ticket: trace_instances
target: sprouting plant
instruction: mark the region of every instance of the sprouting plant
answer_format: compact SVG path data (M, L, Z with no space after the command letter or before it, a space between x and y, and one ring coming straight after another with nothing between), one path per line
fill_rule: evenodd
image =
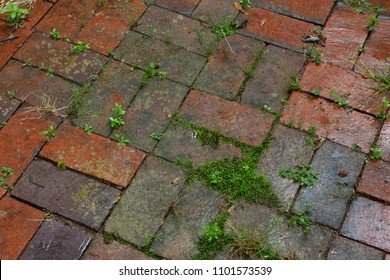
M297 225L301 226L304 233L305 234L306 234L310 233L310 229L309 226L311 222L311 220L307 215L307 213L314 208L310 205L311 206L307 206L305 210L296 214L292 214L291 216L288 224L291 225Z
M46 76L53 77L54 76L54 72L49 66L48 69L46 71Z
M151 62L147 67L143 76L142 77L141 83L142 85L146 85L149 79L154 77L156 76L160 78L161 79L165 79L167 72L158 71L159 65L155 63Z
M370 150L370 154L369 156L371 160L378 160L382 158L383 156L382 150L381 148L373 147Z
M13 90L8 90L7 93L8 98L13 99L15 96L15 91Z
M296 91L301 89L300 86L299 80L297 75L295 74L294 74L290 76L289 84L288 85L288 90L290 94L292 91Z
M30 62L31 58L27 59L23 62L22 67L32 67L32 64Z
M57 166L59 169L66 170L66 166L64 162L62 161L58 161L57 164Z
M60 32L55 29L57 28L53 28L51 32L50 33L51 37L56 40L62 39L61 38Z
M80 53L87 51L89 48L89 46L86 42L78 41L77 40L76 45L75 45L71 47L71 53L77 54Z
M358 144L354 143L353 145L352 143L352 148L353 150L358 152L362 152L362 146L361 148Z
M322 63L321 57L324 53L325 52L321 50L317 50L315 46L311 46L309 50L310 61L314 62L318 65Z
M283 178L288 177L292 178L295 181L299 182L301 187L302 186L307 187L311 187L315 185L315 182L318 177L318 173L312 170L312 165L310 164L307 165L303 164L299 164L298 166L298 170L290 169L292 168L286 169L280 169L279 174L279 175L283 177Z
M121 134L117 134L113 135L118 139L118 146L125 146L130 144L130 143L129 139L125 138L125 136Z
M12 190L12 186L8 186L5 181L6 181L7 177L14 174L12 169L8 167L2 167L0 170L0 187L4 187L2 188Z
M6 19L7 21L9 26L12 26L16 28L20 28L24 27L24 23L21 21L25 19L25 17L31 12L27 9L21 8L17 5L13 3L10 3L7 8L0 9L0 14L7 13Z
M251 0L241 0L240 3L244 6L250 7L249 8L253 6L251 2Z
M125 113L125 111L123 108L123 106L117 103L116 102L116 107L112 109L113 113L114 111L115 113L114 117L110 117L109 120L110 118L111 127L115 129L120 127L120 126L124 125L125 121L124 123L123 117Z
M98 0L98 6L100 7L105 5L107 0Z
M89 135L91 135L93 127L91 126L93 125L85 124L83 129L84 129L85 132Z
M376 115L377 118L383 121L384 121L388 118L387 117L386 113L388 108L390 108L390 105L385 95L382 99L382 103L377 108L379 112Z
M153 140L160 141L162 139L163 135L162 133L151 133L149 136L150 139Z
M232 22L232 20L229 16L218 25L214 25L211 30L219 40L225 37L236 34L237 30L237 28Z
M367 13L378 14L379 12L385 10L378 5L374 6L369 2L365 0L344 0L345 3L349 6L354 8L357 13L365 14Z
M311 126L308 128L307 135L305 138L305 142L306 144L314 147L317 143L319 138L317 134L317 128L315 126Z
M360 45L358 51L362 53L365 53L366 49L367 48L363 45Z
M264 112L271 113L273 112L272 107L271 109L268 105L264 104L266 105L263 105L262 109Z
M56 136L56 132L53 126L54 125L50 125L49 129L46 131L42 131L41 133L42 135L46 135L48 138L49 139L55 138Z
M368 22L367 28L369 31L373 31L375 28L375 27L379 25L379 22L377 18L373 16L369 16L371 17L368 17L366 21Z
M310 92L312 94L316 96L319 96L323 89L323 88L319 86L319 87L315 89L311 89Z
M342 107L346 107L350 102L349 100L346 100L340 97L339 93L335 92L337 91L331 90L329 94L335 98L335 101L338 105Z

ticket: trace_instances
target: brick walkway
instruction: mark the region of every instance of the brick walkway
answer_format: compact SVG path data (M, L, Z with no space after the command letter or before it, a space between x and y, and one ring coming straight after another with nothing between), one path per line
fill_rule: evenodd
M230 0L81 0L76 3L70 0L36 1L23 27L15 30L7 25L4 15L0 16L0 39L16 37L0 44L0 259L179 259L204 258L229 259L266 257L261 249L269 250L282 259L390 259L390 111L383 103L385 95L390 100L389 90L377 93L379 83L367 77L366 69L390 70L390 1L378 1L388 9L376 15L357 13L354 8L329 0L310 1L252 0L253 7L244 7L247 14L239 12ZM318 173L313 187L279 174L281 169L296 169L302 164ZM315 45L322 63L312 62L308 50L314 43L304 43L301 38L307 35L320 36L312 30L325 29L325 45ZM276 202L260 199L255 191L268 187ZM89 43L89 49L78 54L70 51L78 41ZM378 25L370 32L367 27L369 17L378 17ZM50 34L54 27L63 37L56 41ZM125 122L113 129L111 117ZM116 116L113 109L120 104L125 111ZM291 83L297 77L299 85Z

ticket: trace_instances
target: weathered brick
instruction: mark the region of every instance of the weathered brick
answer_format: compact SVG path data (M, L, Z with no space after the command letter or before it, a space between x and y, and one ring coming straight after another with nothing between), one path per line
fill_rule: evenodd
M241 97L241 103L249 105L253 107L262 107L266 105L276 111L280 111L282 107L281 101L289 98L288 87L291 76L298 73L303 66L306 58L301 54L271 45L269 45L263 54L261 59L254 73L253 78L249 80Z
M9 259L14 260L18 259L39 227L43 220L44 216L42 212L28 205L5 196L0 201L0 259L5 260Z
M386 251L390 251L390 206L373 201L363 197L359 197L353 201L342 228L341 234L352 239L357 240Z
M42 67L46 70L50 67L54 72L69 79L73 80L81 84L91 81L93 77L97 74L103 65L108 60L107 58L89 50L85 52L77 54L72 54L70 49L74 46L61 40L55 40L50 38L49 35L38 32L35 32L18 51L15 56L18 60L23 61L31 59L30 62L34 67Z
M4 195L7 193L7 190L3 188L0 188L0 200L3 196Z
M122 134L129 139L131 146L144 150L150 150L155 146L156 141L149 138L151 133L163 133L169 122L168 116L177 110L187 94L188 88L186 87L168 80L162 80L155 78L150 80L146 86L141 89L128 109L124 118L125 124L121 127L113 132L111 138L116 134Z
M86 225L97 230L101 225L108 214L120 192L118 190L86 176L69 170L62 170L54 164L41 160L34 160L26 170L21 178L16 185L12 192L13 195L38 206L49 210Z
M229 232L239 232L244 229L248 230L255 236L257 235L265 239L264 245L271 248L284 258L296 258L309 260L316 259L325 259L327 248L332 234L330 230L314 225L309 225L310 233L305 235L301 227L294 225L289 225L289 219L277 211L261 205L241 203L235 205L227 222L225 228Z
M69 124L64 123L57 131L57 135L55 139L51 140L42 150L39 155L56 162L61 161L68 167L123 187L127 187L145 156L143 152L139 151L128 146L119 146L114 142L109 139L93 134L89 135L81 129L73 127Z
M381 131L377 144L377 146L381 148L383 156L382 155L382 159L388 162L390 162L390 111L387 116L388 116L387 120L384 124Z
M302 20L309 21L319 24L324 24L333 6L334 2L333 0L307 1L297 1L273 0L269 1L265 0L253 0L252 2L253 6L262 8L273 11Z
M390 260L390 254L387 254L385 258L386 260Z
M282 115L281 122L295 126L307 130L312 126L316 126L316 133L320 136L336 142L351 148L353 144L359 145L364 152L368 153L373 142L376 134L380 127L380 122L373 117L354 111L348 111L334 104L317 97L310 96L303 93L293 92L289 100L289 104L286 108Z
M105 243L103 238L101 234L97 234L90 244L85 252L82 257L83 260L150 260L151 258L144 254L138 251L129 245L125 245L118 242L114 240L108 244Z
M270 129L275 116L267 114L255 109L244 106L232 101L225 100L221 98L195 90L192 90L189 94L181 108L180 116L189 121L200 126L204 126L211 130L218 131L225 135L250 145L255 146L260 144L265 138L267 133Z
M328 254L328 259L331 260L382 260L384 256L384 253L378 250L363 244L354 241L343 237L337 236L335 240L333 241L332 245Z
M203 233L202 225L206 225L210 223L220 211L220 208L224 205L224 200L216 192L206 188L199 184L188 186L182 191L178 198L174 203L171 213L167 218L161 229L157 234L152 246L151 250L163 257L176 260L181 259L190 259L197 251L196 247L199 236Z
M86 124L91 125L94 132L107 137L112 131L109 118L114 116L116 114L112 111L118 103L124 107L122 108L127 108L137 93L141 86L141 79L143 72L138 70L134 70L129 66L113 61L104 70L100 75L97 81L93 85L90 91L84 94L82 105L79 109L78 116L71 121L79 127L84 127Z
M212 56L209 59L207 64L198 77L194 85L194 88L230 99L234 98L238 92L242 84L246 78L245 72L247 72L255 62L256 58L261 52L264 46L264 43L239 35L229 36L229 46L223 39Z
M47 137L41 134L41 131L48 130L51 125L55 127L59 124L59 120L50 114L40 115L34 112L27 112L25 107L21 107L8 122L7 125L0 130L0 156L0 166L11 168L15 174L8 176L6 183L10 185L14 184L20 176L24 170L46 142Z
M331 227L337 229L341 226L344 217L348 202L352 195L360 173L362 168L365 154L356 152L349 148L327 141L316 152L312 162L313 170L319 173L314 187L307 188L302 188L295 202L293 211L296 213L303 212L311 204L313 208L309 211L308 216L313 220Z
M373 6L377 6L377 5L384 9L378 13L381 15L390 16L390 2L386 0L371 0L370 2Z
M280 125L275 127L273 134L273 139L270 147L261 158L258 166L257 171L265 175L271 184L272 189L278 197L283 206L289 209L298 190L299 184L290 179L279 176L279 170L282 168L293 168L300 164L308 164L310 161L313 154L313 147L306 143L307 136L303 132Z
M207 59L204 57L168 43L165 43L159 40L153 39L135 32L130 31L115 52L115 58L122 59L132 65L136 65L145 70L151 62L156 63L159 65L158 71L168 72L167 73L166 77L180 83L191 86L195 79L206 63Z
M4 91L0 91L0 129L4 126L6 125L3 123L8 121L8 120L17 109L21 103L16 99L8 96L8 91L6 90ZM1 80L0 82L0 87L1 85Z
M246 26L238 31L238 33L254 37L263 41L287 48L302 52L305 47L304 43L301 41L301 37L305 35L312 34L312 31L315 25L265 10L258 8L253 8L246 10L250 15L239 15L239 22L243 22L244 20L248 20Z
M390 182L390 163L379 160L374 161L369 161L365 168L358 186L358 191L365 194L372 196L385 201L386 202L390 202L390 190L389 186Z
M185 177L184 173L177 167L172 164L158 158L148 157L137 173L130 186L121 199L111 215L106 222L104 230L110 233L116 234L127 241L142 247L147 244L155 234L160 227L164 223L164 219L172 204L182 188L184 183Z
M211 20L213 24L218 25L223 24L226 19L232 21L237 15L239 11L236 9L231 1L209 0L202 0L196 8L192 15L194 17L207 22Z
M107 1L94 15L87 23L85 27L77 34L76 39L77 40L88 42L91 48L107 55L117 47L123 38L126 32L129 28L140 16L146 10L146 5L140 0L113 0L111 1Z
M354 108L359 109L372 114L376 114L378 111L377 107L381 104L382 96L375 93L374 88L379 85L372 79L366 79L354 72L329 64L322 64L318 66L313 63L309 63L307 66L300 83L300 85L303 90L308 92L314 89L322 88L322 90L319 94L324 97L330 99L335 100L336 96L330 94L330 91L335 91L342 99L351 101L348 105Z
M52 7L54 3L52 3L48 1L42 0L35 0L30 10L30 14L26 17L25 25L24 28L32 29L45 15L51 8Z
M52 220L53 221L45 221L39 229L20 258L22 260L74 260L79 259L92 238L87 234L71 228L56 221Z
M163 7L167 8L173 11L189 15L191 14L198 4L200 0L156 0L155 3L160 6Z

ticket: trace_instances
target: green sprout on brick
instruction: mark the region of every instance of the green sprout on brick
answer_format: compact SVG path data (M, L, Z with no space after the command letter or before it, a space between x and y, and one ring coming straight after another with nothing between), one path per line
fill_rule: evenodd
M366 51L366 47L364 45L360 45L358 51L362 53L365 53Z
M344 3L351 7L355 9L355 11L359 14L367 14L365 13L377 14L381 11L386 10L378 5L374 6L369 2L365 0L344 0Z
M351 147L354 151L361 152L363 151L362 147L361 147L357 144L356 143L352 144L352 147Z
M42 131L41 133L42 135L46 135L48 138L49 139L55 138L56 136L56 132L53 126L54 125L50 125L49 129L46 131Z
M211 30L219 40L220 40L227 37L228 36L236 34L237 30L236 24L233 24L232 21L231 17L227 17L218 25L214 25Z
M323 88L319 86L320 87L317 87L316 89L312 89L311 88L310 93L316 96L320 96L320 94L323 90Z
M321 57L324 53L325 52L321 50L317 50L315 46L311 46L309 49L309 60L316 63L318 65L322 63Z
M153 62L151 62L147 67L143 76L142 77L141 84L145 86L150 78L157 77L161 79L165 79L167 74L167 72L158 71L159 65Z
M46 71L46 76L51 77L52 77L54 76L54 72L52 68L48 67L48 69Z
M124 123L123 116L125 115L125 111L123 108L123 106L117 103L116 102L116 107L112 109L113 113L114 111L115 113L114 117L110 117L109 119L110 121L111 127L115 129L120 127L124 125L125 121Z
M89 135L91 135L93 127L91 126L93 125L85 124L84 128L83 128L85 132Z
M11 168L7 167L2 167L0 170L0 187L4 187L3 188L8 190L12 190L12 186L6 184L6 180L8 176L10 176L14 175L13 170Z
M51 37L56 40L57 40L61 39L61 35L59 31L55 30L57 29L55 28L54 27L50 33Z
M154 133L156 132L152 133L149 135L149 137L151 140L160 141L162 139L163 135L162 133Z
M13 3L10 3L7 8L0 9L0 14L7 13L6 19L8 23L8 25L16 28L20 28L24 27L24 23L22 22L25 18L30 12L28 9L21 8L17 5Z
M370 153L369 158L372 160L378 160L382 159L383 156L382 149L377 147L373 147L370 149Z
M385 95L382 99L382 101L381 105L378 106L377 109L379 111L376 115L376 118L380 119L381 121L385 121L387 119L387 115L386 113L388 108L390 108L390 105Z
M15 91L13 90L8 90L7 93L7 97L11 99L15 98Z
M339 106L344 107L348 106L350 102L350 100L346 100L340 97L339 93L335 92L337 91L331 90L329 94L335 98L335 101Z
M373 31L375 28L375 27L379 25L379 22L377 18L372 16L371 16L369 17L368 17L366 21L368 22L367 28L369 31Z
M22 63L22 67L32 67L32 64L30 63L31 59L30 57L29 59L27 59Z
M66 170L66 166L64 162L62 161L58 161L57 164L57 166L59 169Z
M130 143L129 139L125 138L125 136L121 134L115 134L116 135L114 135L116 139L117 137L118 142L118 146L125 146L130 144Z
M77 54L80 53L87 51L89 48L89 46L86 42L78 41L77 40L76 45L75 45L71 47L71 53Z
M293 74L290 77L290 78L288 86L288 92L290 93L294 91L297 91L301 89L298 76L299 75Z
M242 6L247 6L245 7L251 8L253 6L251 0L241 0L240 2Z
M309 225L311 224L311 220L307 215L310 210L312 210L313 207L311 206L307 206L305 210L296 214L292 214L291 216L288 224L291 226L292 225L296 225L301 226L303 231L305 235L311 232L310 231Z
M307 165L303 164L299 164L296 169L280 169L279 174L280 176L284 178L289 177L300 184L300 186L307 187L313 187L315 184L317 178L318 180L318 173L312 170L312 165L310 164Z

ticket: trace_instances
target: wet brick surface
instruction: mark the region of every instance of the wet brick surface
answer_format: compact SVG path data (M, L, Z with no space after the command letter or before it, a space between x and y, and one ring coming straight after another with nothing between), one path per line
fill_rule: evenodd
M333 242L328 255L328 260L379 260L383 259L384 253L378 250L368 246L346 238L338 236Z

